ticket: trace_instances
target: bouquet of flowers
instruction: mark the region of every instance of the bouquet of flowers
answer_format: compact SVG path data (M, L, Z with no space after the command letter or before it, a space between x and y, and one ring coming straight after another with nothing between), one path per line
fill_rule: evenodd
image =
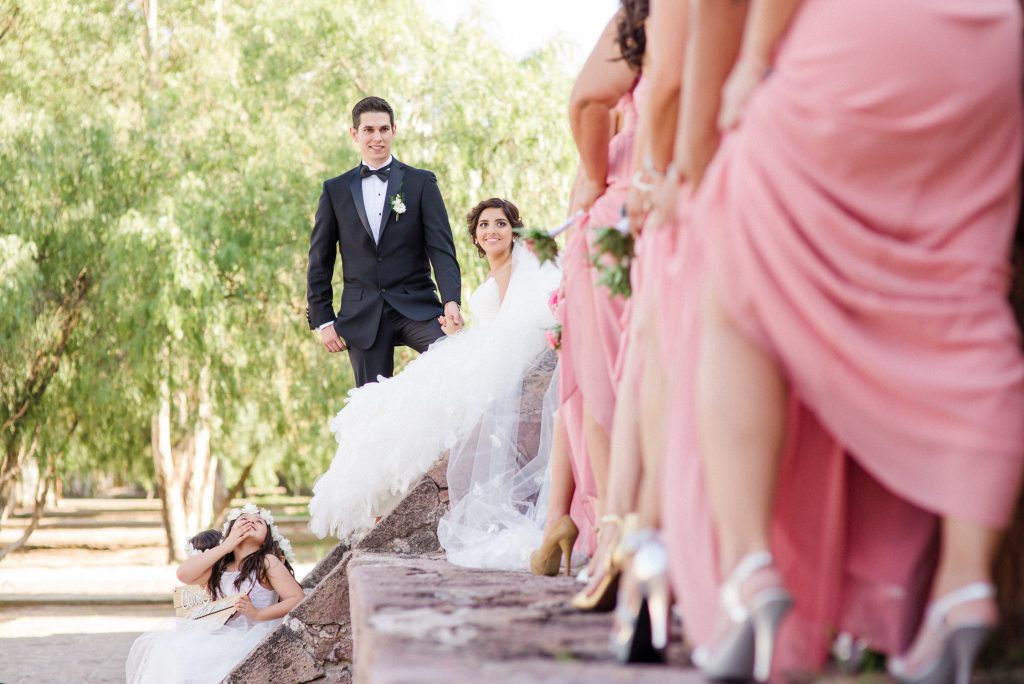
M557 324L551 328L550 328L545 331L545 338L549 346L553 350L558 351L561 345L562 329L562 324Z
M613 296L630 297L631 293L630 271L634 250L634 239L628 227L628 221L625 217L616 225L596 229L593 245L594 252L591 256L591 261L598 274L598 283L606 287Z
M549 231L537 228L517 228L513 230L524 243L527 248L535 255L541 264L555 259L558 254L558 246L555 238L569 227L582 215L582 211L577 211L566 221L558 227Z
M560 349L562 333L562 326L559 322L545 331L545 338L550 348L556 351ZM551 312L557 320L559 314L559 308L561 300L561 295L559 289L556 289L551 292L548 303L549 308Z

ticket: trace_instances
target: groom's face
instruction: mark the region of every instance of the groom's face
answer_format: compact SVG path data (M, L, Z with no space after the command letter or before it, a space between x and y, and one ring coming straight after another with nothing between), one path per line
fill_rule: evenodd
M354 141L358 144L363 160L372 166L376 166L385 162L391 153L391 143L395 134L395 128L392 124L389 115L385 112L366 112L361 114L358 128L350 128L350 133Z

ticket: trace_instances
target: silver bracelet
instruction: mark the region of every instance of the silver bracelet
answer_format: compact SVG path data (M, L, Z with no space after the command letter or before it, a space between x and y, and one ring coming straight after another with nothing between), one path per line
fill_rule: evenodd
M632 187L642 192L649 193L655 189L655 184L646 182L642 178L644 170L638 169L632 175L630 183Z

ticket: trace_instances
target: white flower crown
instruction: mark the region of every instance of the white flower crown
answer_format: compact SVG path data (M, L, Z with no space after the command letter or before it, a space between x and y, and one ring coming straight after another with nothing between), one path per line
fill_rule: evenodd
M267 525L273 539L291 565L295 563L295 555L289 540L282 535L275 524L271 512L267 509L261 508L250 502L239 508L234 508L229 512L222 531L226 538L231 523L243 515L258 514Z
M184 548L188 557L192 557L200 554L202 552L195 548L191 540L187 541Z

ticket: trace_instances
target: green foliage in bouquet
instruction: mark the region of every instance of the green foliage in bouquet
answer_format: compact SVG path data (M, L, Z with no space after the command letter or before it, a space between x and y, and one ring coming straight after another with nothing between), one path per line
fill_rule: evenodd
M606 287L613 296L631 297L630 272L634 249L634 238L630 232L621 230L613 226L597 228L591 256L591 261L598 273L598 283Z
M556 241L546 230L535 228L528 228L524 227L514 229L514 232L518 235L525 246L537 257L538 261L542 264L548 261L552 261L558 256L558 246Z

